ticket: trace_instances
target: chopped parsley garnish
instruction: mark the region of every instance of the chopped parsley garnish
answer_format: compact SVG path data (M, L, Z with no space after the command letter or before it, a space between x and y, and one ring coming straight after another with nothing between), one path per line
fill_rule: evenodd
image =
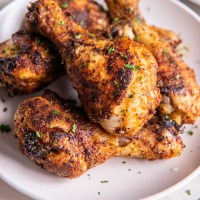
M144 79L141 77L139 77L139 80L142 81Z
M98 196L99 195L102 193L98 192Z
M108 54L112 53L116 50L115 49L114 47L110 47L108 51Z
M126 110L121 110L121 113L124 113L125 111Z
M120 18L116 18L118 17L114 18L113 23L115 23L120 20Z
M185 192L186 194L191 195L191 190L186 190Z
M126 162L127 161L123 161L122 164L125 164Z
M64 10L65 9L68 7L68 3L65 2L61 4L61 6Z
M139 35L135 35L134 40L137 41L139 40L140 36Z
M142 21L138 18L133 18L133 21L138 22Z
M81 68L83 68L87 66L87 63L83 63L81 66Z
M74 123L72 127L72 132L75 133L77 128L77 125Z
M77 36L76 34L76 39L81 39L82 38L82 34L78 34Z
M12 130L11 129L9 125L2 124L1 123L0 128L1 133L8 133Z
M118 89L120 85L119 84L117 81L114 81L115 86L116 86Z
M6 106L3 110L3 112L6 112L7 111L7 107Z
M124 54L123 52L120 52L120 56L124 58L124 59L128 59L129 58L125 55Z
M137 66L135 66L128 63L128 64L125 65L125 68L132 69L135 71L136 71L140 68Z
M108 183L110 181L107 180L103 180L105 181L101 181L101 183Z
M53 114L59 115L59 111L55 110L54 109Z
M194 125L194 128L198 128L197 124L195 127Z
M37 130L36 132L36 137L39 138L41 137L39 132Z
M64 21L60 21L59 20L58 25L64 25L66 23Z
M166 54L168 54L169 50L168 52L168 49L164 49L163 52Z
M91 33L89 33L88 36L93 38L94 36L95 38L95 35Z
M52 125L50 125L50 129L54 128L54 126Z
M132 94L127 97L129 98L133 98L135 96Z
M190 135L193 135L194 134L193 131L189 130L187 133Z
M57 142L55 141L53 141L53 145L56 146L57 144Z

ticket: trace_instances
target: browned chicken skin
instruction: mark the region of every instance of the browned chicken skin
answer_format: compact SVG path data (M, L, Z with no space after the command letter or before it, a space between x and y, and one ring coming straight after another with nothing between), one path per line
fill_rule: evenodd
M178 136L179 132L179 127L171 120L167 118L154 119L150 122L131 140L116 137L108 134L96 124L90 122L88 118L80 108L76 107L72 101L64 100L54 93L48 90L46 90L42 96L35 97L31 99L28 99L18 107L14 118L15 122L15 129L16 135L19 139L21 151L38 164L50 172L62 177L74 178L79 176L87 170L104 162L114 156L136 157L150 159L158 159L169 158L180 155L184 147L181 138Z
M19 31L12 36L12 39L4 43L0 44L0 81L4 87L6 87L10 96L18 94L27 94L35 92L43 88L48 84L59 77L65 73L63 65L61 64L61 60L59 55L48 41L43 38L37 36L33 34L23 31Z
M128 19L130 22L130 19L137 21L139 21L143 24L147 25L147 24L139 8L139 0L106 0L106 2L108 6L110 12L109 13L112 18L116 21L116 19ZM148 28L151 29L156 32L159 36L161 38L166 42L174 49L176 48L179 43L180 45L181 40L173 31L167 30L159 27L148 25Z
M159 107L159 111L164 114L170 115L170 117L180 124L189 123L194 123L200 115L200 90L198 85L195 79L195 75L193 70L189 67L171 47L169 42L160 37L160 35L151 27L147 24L139 20L132 20L132 28L135 35L136 35L137 41L145 45L152 53L155 57L158 63L158 83L162 93L163 97L162 101ZM119 17L116 13L123 13L123 11L128 5L130 6L132 1L133 8L139 2L135 0L121 1L120 7L118 11L115 5L118 3L118 0L107 0L108 6L111 13L113 13L113 18L115 15ZM122 15L122 17L126 17L126 15ZM134 17L134 10L132 14ZM129 14L131 16L131 10Z
M60 56L58 54L55 50L52 44L42 37L33 33L29 33L26 31L20 31L15 33L10 40L0 44L0 87L4 87L7 88L9 95L12 96L20 94L28 94L33 93L43 88L50 83L61 76L65 74L65 70L61 62ZM99 37L103 37L105 31L109 24L109 19L107 15L106 11L103 10L101 6L94 2L86 0L70 0L66 1L60 0L56 0L59 4L67 16L71 15L75 21L85 28L90 32L91 32L91 36Z
M109 40L101 40L91 39L87 32L79 26L69 17L65 17L62 11L54 1L48 0L41 0L32 4L27 15L27 23L29 28L46 36L54 43L59 51L64 62L67 63L66 67L67 73L73 84L73 86L78 92L81 103L89 117L93 122L97 122L106 130L111 133L118 134L129 137L135 134L154 114L154 110L158 105L160 101L160 94L156 83L157 79L156 72L157 65L154 58L147 49L126 37L118 39L113 41Z

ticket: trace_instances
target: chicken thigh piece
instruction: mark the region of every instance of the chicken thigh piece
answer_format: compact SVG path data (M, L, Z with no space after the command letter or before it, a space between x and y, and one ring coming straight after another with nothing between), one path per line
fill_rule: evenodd
M180 131L179 126L174 122L168 118L154 119L150 122L131 140L117 137L107 133L98 125L94 123L91 123L80 107L75 106L74 102L60 98L57 94L49 90L45 90L44 95L25 100L17 109L14 119L16 136L18 137L21 151L31 159L48 171L57 175L70 178L74 178L80 176L89 169L102 163L114 156L118 156L133 157L149 159L165 159L174 157L180 155L184 147L183 143L179 135Z
M180 124L189 123L194 123L200 115L200 90L198 85L196 81L194 72L171 47L168 42L160 37L158 33L147 24L140 21L141 20L136 20L132 19L132 28L138 42L144 44L147 49L152 53L156 59L158 63L158 82L161 92L163 96L162 101L158 109L162 113L168 115L178 123ZM110 12L116 13L116 7L112 7L119 1L117 0L107 0ZM129 5L126 1L121 1L119 13ZM137 1L133 0L133 4ZM126 15L122 15L123 18Z
M82 106L89 117L91 121L98 123L107 131L111 133L129 137L137 133L148 120L153 116L155 108L159 105L161 96L157 84L157 64L155 59L149 51L143 46L133 41L126 37L113 40L98 40L90 37L89 33L76 24L70 17L65 17L61 9L54 1L48 0L41 0L32 4L27 15L27 22L29 29L33 30L40 33L51 40L55 44L61 55L62 59L66 64L67 73L79 95Z
M43 88L54 80L61 76L65 74L65 70L63 65L61 63L61 59L59 55L48 41L42 37L39 37L34 34L24 31L20 31L12 35L12 39L1 44L0 45L0 83L2 83L2 87L6 87L10 96L13 96L19 94L29 94L37 91Z

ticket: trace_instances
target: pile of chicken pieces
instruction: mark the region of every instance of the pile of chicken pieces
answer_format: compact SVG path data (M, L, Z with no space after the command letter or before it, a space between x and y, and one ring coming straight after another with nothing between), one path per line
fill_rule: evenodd
M193 124L200 115L200 89L196 81L194 72L176 52L177 46L182 40L171 31L149 25L144 19L138 5L140 0L105 0L108 7L108 12L95 2L88 0L37 0L29 6L25 21L25 27L13 35L10 40L0 44L0 86L6 88L10 96L30 94L42 89L66 73L78 95L82 108L76 106L74 101L61 98L53 91L45 90L42 96L26 99L18 108L14 116L15 132L20 144L20 150L32 160L50 172L62 177L74 178L81 175L91 168L103 163L111 157L127 157L140 158L152 160L172 158L181 154L185 146L180 136L183 124L188 123Z

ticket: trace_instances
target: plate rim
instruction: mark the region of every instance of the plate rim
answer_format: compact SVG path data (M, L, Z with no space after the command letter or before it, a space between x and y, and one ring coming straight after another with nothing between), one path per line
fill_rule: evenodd
M169 195L176 191L191 181L200 174L200 166L197 167L197 168L183 179L177 183L162 191L155 194L141 199L142 200L155 200L160 199ZM9 185L18 191L24 194L29 197L34 199L47 200L46 198L40 195L37 195L32 192L31 192L20 186L12 180L9 176L3 175L3 174L0 170L0 178ZM200 16L196 13L189 7L182 2L181 1L173 0L168 0L185 11L185 12L189 13L192 17L198 21L198 22L200 26ZM0 14L4 12L5 12L6 9L19 0L13 0L0 9ZM190 0L190 1L195 2L194 0ZM29 3L33 0L31 0L27 3Z

